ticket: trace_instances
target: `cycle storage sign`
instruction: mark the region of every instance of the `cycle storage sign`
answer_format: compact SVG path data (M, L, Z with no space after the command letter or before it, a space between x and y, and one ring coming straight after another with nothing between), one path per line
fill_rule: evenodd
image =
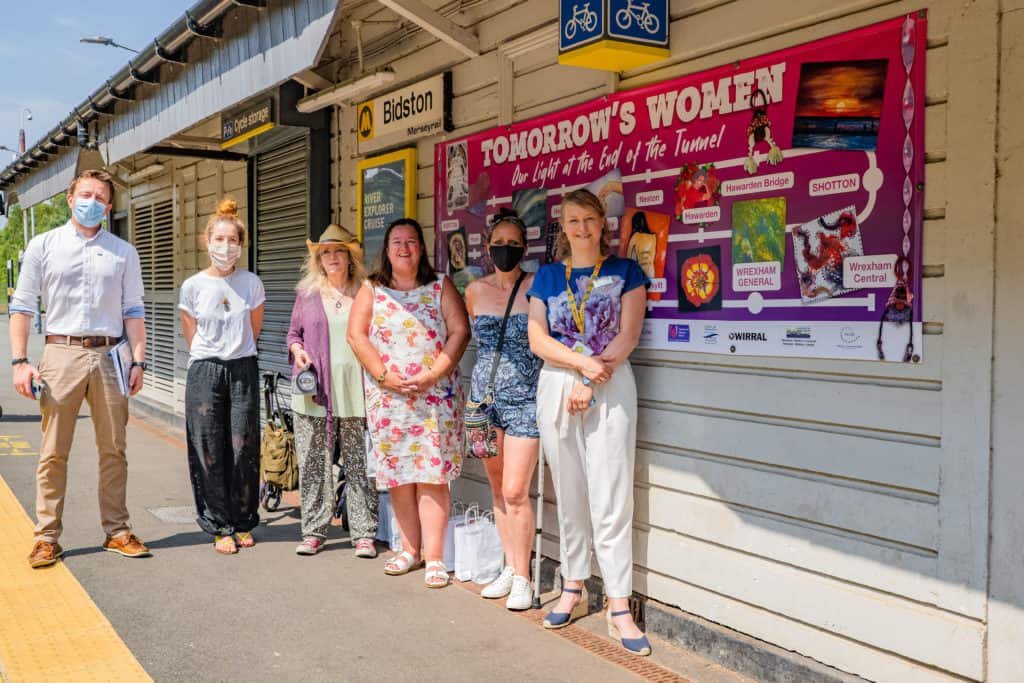
M669 29L668 0L560 0L560 46L559 62L567 65L615 71L639 67L669 56Z

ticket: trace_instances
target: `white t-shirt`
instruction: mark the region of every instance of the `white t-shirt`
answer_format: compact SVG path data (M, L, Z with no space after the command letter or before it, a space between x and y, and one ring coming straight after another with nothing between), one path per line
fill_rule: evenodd
M213 358L228 360L258 355L251 322L251 312L265 302L264 286L259 278L248 270L236 270L226 277L216 277L200 272L187 279L181 286L179 308L195 318L197 327L190 349L190 361Z

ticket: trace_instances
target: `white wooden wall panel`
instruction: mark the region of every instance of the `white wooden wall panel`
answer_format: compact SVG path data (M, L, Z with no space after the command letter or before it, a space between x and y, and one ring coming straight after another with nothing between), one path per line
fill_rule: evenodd
M998 2L928 2L928 49L926 57L924 263L930 269L922 287L925 320L943 333L925 336L922 364L740 357L641 350L633 357L640 395L636 476L636 589L646 595L848 671L879 680L917 681L983 677L988 483L988 398L990 394L993 174L974 172L992 166ZM510 97L513 120L525 120L608 93L608 74L559 66L553 41L511 55L511 86L503 85L498 48L554 24L558 5L548 0L498 0L473 6L456 18L479 35L485 54L470 61L420 31L368 57L367 68L393 64L404 83L451 67L455 76L454 133L418 141L418 216L433 240L433 144L495 126ZM784 3L756 3L751 0L672 0L672 55L667 61L621 74L619 89L639 87L843 32L920 9L920 3L867 0L794 0ZM352 112L339 109L338 204L343 215L355 216ZM471 462L455 487L458 498L490 500L480 463ZM545 552L558 554L551 491L546 494ZM394 26L363 29L366 46L381 45ZM392 15L371 5L359 5L355 14L382 20ZM353 45L345 23L336 39Z

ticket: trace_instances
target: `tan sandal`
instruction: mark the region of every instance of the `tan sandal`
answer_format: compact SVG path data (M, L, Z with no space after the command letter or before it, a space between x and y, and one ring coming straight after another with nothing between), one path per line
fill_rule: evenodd
M425 584L428 588L437 589L447 587L450 583L450 577L447 569L443 561L435 561L426 562L426 570L424 580Z
M234 538L229 535L227 536L215 536L215 549L217 553L229 555L239 553Z
M413 570L422 566L422 561L416 559L412 554L407 551L402 551L388 560L384 566L384 573L391 576L398 576L406 574Z

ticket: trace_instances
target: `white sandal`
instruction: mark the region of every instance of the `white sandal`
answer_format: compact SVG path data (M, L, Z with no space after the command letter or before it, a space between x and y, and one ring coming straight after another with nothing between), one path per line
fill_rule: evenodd
M450 583L450 578L446 567L443 561L435 561L426 562L426 569L424 581L427 587L436 589L447 587Z
M384 566L385 575L398 576L406 574L422 565L422 562L416 559L412 554L407 551L402 551L388 560Z

